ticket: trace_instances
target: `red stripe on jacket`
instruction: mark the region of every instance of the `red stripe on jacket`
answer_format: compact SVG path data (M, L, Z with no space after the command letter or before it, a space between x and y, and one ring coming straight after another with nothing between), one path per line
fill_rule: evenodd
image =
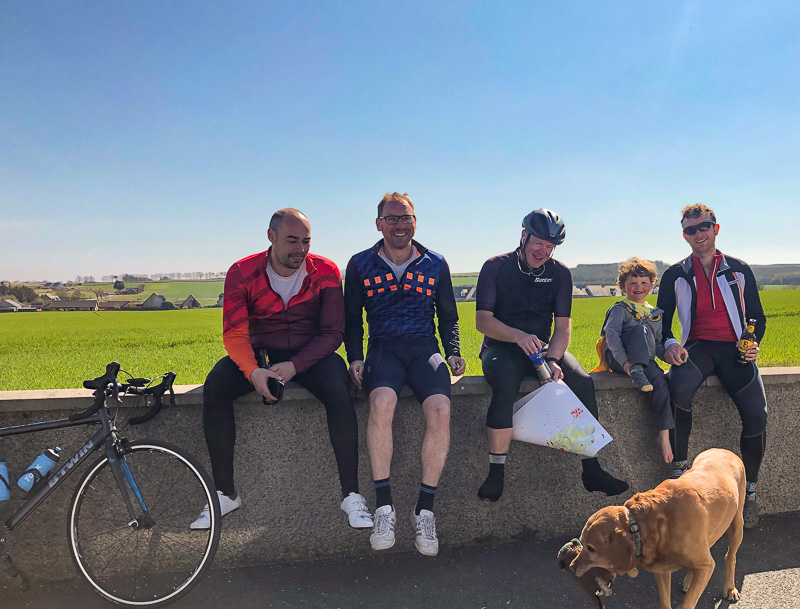
M298 373L303 372L318 361L336 350L342 343L344 332L344 304L341 277L338 267L329 259L310 253L306 259L307 275L298 294L293 297L285 308L281 296L272 290L266 272L269 250L245 258L233 264L226 275L223 306L223 343L228 354L248 379L257 366L253 348L262 348L298 351L291 359Z

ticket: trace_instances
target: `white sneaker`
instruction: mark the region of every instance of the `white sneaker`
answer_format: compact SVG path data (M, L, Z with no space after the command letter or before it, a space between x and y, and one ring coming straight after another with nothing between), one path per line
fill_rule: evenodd
M395 532L396 514L391 505L379 507L374 514L374 521L373 531L370 537L371 546L373 550L382 550L391 548L395 542Z
M242 503L240 494L235 499L231 499L220 491L216 491L219 498L222 517L240 507ZM206 530L210 528L210 509L207 503L198 518L190 524L190 529L195 530Z
M374 523L373 518L368 509L365 498L361 494L351 493L341 502L341 508L348 516L349 526L355 529L363 529L372 528Z
M437 556L439 547L435 524L435 519L434 515L431 511L423 509L418 516L412 510L412 523L415 528L416 536L415 545L419 552L427 556Z

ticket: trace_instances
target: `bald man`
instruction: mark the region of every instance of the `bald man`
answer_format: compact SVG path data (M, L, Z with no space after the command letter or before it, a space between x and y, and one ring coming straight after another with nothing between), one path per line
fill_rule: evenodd
M215 483L223 516L239 508L242 500L234 485L235 420L232 401L254 390L271 402L276 398L269 389L270 377L284 383L294 379L321 401L326 410L328 429L338 468L342 494L341 508L347 513L350 527L359 529L372 527L373 519L358 488L358 434L357 421L348 386L348 373L343 359L335 353L344 337L344 303L340 271L332 261L309 252L311 229L307 217L296 209L287 208L274 212L268 228L269 249L236 262L226 274L223 315L223 343L228 355L217 363L207 377L204 386L204 428ZM210 526L208 505L189 527L204 530ZM281 408L276 404L264 408Z

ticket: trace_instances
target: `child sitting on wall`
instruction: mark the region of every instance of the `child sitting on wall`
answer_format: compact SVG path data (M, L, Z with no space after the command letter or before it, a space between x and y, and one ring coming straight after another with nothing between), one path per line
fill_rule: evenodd
M598 353L602 362L597 370L610 370L630 376L637 389L651 393L651 404L656 415L659 429L658 442L664 463L671 463L673 456L669 440L669 431L674 425L667 379L655 360L656 355L660 358L664 355L661 320L663 311L645 301L652 290L657 278L657 269L653 263L634 257L620 264L617 285L625 295L624 299L615 303L607 312L598 345Z

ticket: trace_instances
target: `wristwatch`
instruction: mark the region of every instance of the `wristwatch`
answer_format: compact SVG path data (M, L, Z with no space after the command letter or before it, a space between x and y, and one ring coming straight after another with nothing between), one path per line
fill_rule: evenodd
M561 365L561 360L560 358L552 357L547 357L546 360L548 362L554 362L559 365L559 368Z

